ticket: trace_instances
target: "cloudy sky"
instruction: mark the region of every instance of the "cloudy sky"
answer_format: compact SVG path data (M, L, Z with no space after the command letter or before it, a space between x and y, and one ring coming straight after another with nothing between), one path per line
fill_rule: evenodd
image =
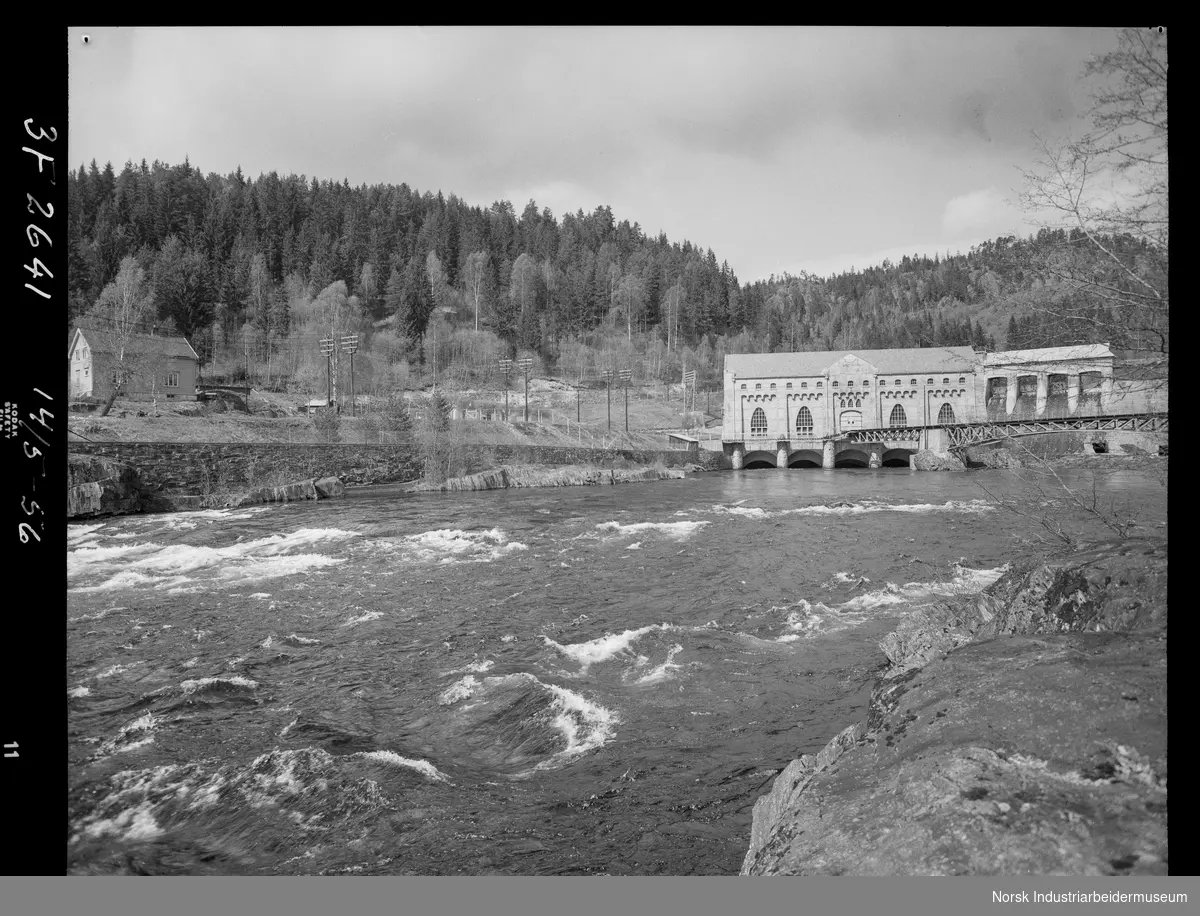
M519 213L531 198L557 215L605 204L647 232L712 248L746 282L786 271L825 274L918 253L965 250L980 240L1032 231L1012 205L1033 152L1031 132L1060 137L1079 130L1088 87L1079 79L1085 59L1116 46L1114 32L1088 29L802 28L74 28L69 31L70 149L71 163L189 160L205 172L290 173L361 183L406 183L417 189L454 193L473 206L509 199Z

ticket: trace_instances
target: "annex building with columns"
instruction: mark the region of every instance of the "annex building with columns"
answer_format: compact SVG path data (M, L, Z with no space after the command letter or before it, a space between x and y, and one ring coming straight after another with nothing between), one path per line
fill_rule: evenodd
M968 347L942 347L729 355L725 357L722 444L734 467L850 467L908 466L911 455L922 447L940 450L937 430L954 425L1009 418L1065 416L1102 412L1113 398L1113 353L1103 344L988 353ZM879 437L864 436L862 431L878 429Z

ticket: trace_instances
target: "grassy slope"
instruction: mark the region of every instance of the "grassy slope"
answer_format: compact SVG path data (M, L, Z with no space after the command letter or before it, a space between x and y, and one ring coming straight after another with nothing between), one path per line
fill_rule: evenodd
M662 389L629 391L629 434L625 435L625 402L621 389L612 391L610 432L608 422L608 407L604 390L580 390L577 415L576 390L560 383L532 379L529 401L530 422L524 423L524 391L509 392L509 421L459 421L455 434L468 444L582 445L593 447L665 448L668 430L679 430L684 422L679 392L669 402L662 397ZM156 416L150 403L119 401L106 419L94 414L71 414L71 441L306 442L321 442L310 417L298 411L305 398L255 390L251 400L252 414L218 409L208 405L159 402ZM349 443L380 442L368 419L342 415L341 440ZM503 408L503 394L495 391L461 392L461 404Z

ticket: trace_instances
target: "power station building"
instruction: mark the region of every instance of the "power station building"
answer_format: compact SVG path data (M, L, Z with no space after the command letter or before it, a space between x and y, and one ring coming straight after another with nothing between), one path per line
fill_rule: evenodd
M911 454L921 448L937 447L932 431L942 427L988 420L1071 416L1103 411L1113 396L1113 353L1103 344L987 353L967 347L945 347L731 355L725 356L723 446L735 467L908 466ZM879 429L876 440L857 431Z

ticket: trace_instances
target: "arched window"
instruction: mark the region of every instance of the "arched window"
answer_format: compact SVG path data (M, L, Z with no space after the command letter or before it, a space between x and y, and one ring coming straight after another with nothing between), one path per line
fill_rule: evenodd
M861 399L856 398L854 402L854 406L857 408L861 408Z
M889 427L903 427L907 425L907 420L904 408L898 404L893 407L890 415L889 422Z
M751 436L756 438L761 437L765 437L767 433L767 421L765 413L762 408L756 408L752 416L751 423Z
M937 421L938 425L947 425L955 423L955 416L952 406L948 403L944 403L939 410Z
M854 383L852 379L847 382L847 386L851 388L854 387Z
M805 382L801 382L801 386L800 384L801 389L807 389L809 383Z
M762 386L761 383L756 383L755 388L755 390L761 390Z
M958 382L960 384L965 384L965 377L959 377Z
M943 384L949 384L949 378L945 377L943 379Z
M776 383L770 383L769 387L771 391L776 389Z
M863 383L863 387L865 388L869 387L870 383L869 380L864 380Z
M786 389L791 390L793 387L793 383L789 382L787 383L786 384Z
M895 385L899 386L900 385L902 384L902 380L898 378L896 379L895 380ZM914 382L915 384L915 379Z
M882 386L886 386L886 384L887 384L885 379L881 379L879 384Z
M933 378L927 378L927 384L933 384Z
M912 378L911 380L910 378L910 385L915 386L917 385L917 380L916 378Z
M831 382L831 387L835 388L839 387L839 383L836 381Z
M814 427L812 414L807 407L803 406L797 411L795 425L797 435L803 437L812 437Z
M747 385L746 383L742 383L740 387L741 387L741 390L745 390L747 389Z
M823 382L819 381L816 383L816 387L819 389L823 387Z

